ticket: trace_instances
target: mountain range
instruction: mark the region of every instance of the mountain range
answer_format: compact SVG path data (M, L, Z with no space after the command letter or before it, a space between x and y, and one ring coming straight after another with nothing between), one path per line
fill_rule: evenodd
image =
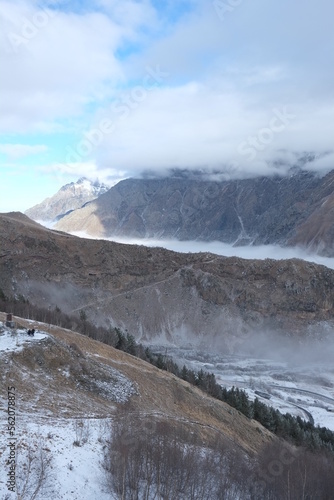
M66 204L58 210L52 210L52 217L59 219L55 228L67 232L81 231L95 237L151 238L188 240L219 241L237 246L242 245L277 244L283 246L300 246L310 251L329 257L334 257L334 170L322 177L300 170L292 170L288 176L261 177L239 180L214 181L187 175L174 175L164 178L127 179L120 182L91 201L86 202L82 207L82 199L78 200L77 207L81 204L80 208L72 209L64 215ZM36 220L36 211L29 210L25 213ZM63 195L66 191L59 190ZM71 191L72 204L74 199ZM38 212L39 218L43 212Z

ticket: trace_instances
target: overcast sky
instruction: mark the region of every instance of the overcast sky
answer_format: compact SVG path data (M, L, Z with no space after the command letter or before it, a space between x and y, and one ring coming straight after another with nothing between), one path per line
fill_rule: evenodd
M167 0L25 1L1 1L1 32L0 36L2 71L0 82L0 150L2 189L0 211L23 210L51 195L62 185L83 175L112 183L122 178L140 174L144 171L164 172L169 168L194 168L209 172L221 171L231 177L247 177L260 174L284 173L285 167L272 162L278 160L290 165L305 152L314 152L319 158L309 167L321 173L333 167L334 63L333 31L334 5L330 0L251 0Z

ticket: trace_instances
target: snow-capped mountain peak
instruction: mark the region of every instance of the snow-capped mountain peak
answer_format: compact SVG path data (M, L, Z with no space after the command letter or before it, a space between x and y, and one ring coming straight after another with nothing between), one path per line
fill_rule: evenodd
M42 221L55 221L60 219L65 215L72 211L97 198L102 194L109 190L109 186L101 182L97 179L93 181L85 177L81 177L76 182L72 182L62 186L56 194L51 197L46 199L39 204L29 209L25 212L27 216L35 220Z

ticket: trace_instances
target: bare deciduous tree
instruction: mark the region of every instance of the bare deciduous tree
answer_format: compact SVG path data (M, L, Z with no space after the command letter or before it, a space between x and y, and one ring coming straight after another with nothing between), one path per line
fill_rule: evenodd
M17 500L31 500L48 498L55 478L55 474L53 469L51 452L47 451L43 442L40 439L37 444L30 441L27 443L22 441L18 444L17 449L16 487Z
M75 439L73 443L76 446L81 446L87 442L89 438L90 434L90 425L89 420L80 418L75 420L74 425L75 435Z
M214 499L229 500L240 497L242 492L236 477L235 467L240 474L242 467L246 468L246 462L240 452L233 452L231 444L221 440L218 445L203 448L203 444L196 432L190 432L183 423L176 421L169 422L159 421L149 416L144 416L128 407L126 411L124 409L117 412L116 419L104 452L103 466L106 472L106 483L109 491L115 493L121 500L147 500L153 498L160 500L175 498L182 500L210 500Z
M325 452L312 452L303 448L296 448L279 441L277 441L264 448L258 457L256 467L256 476L261 480L257 482L260 488L252 488L253 499L270 500L276 499L289 500L297 499L302 500L330 500L333 498L334 484L334 462L332 454Z

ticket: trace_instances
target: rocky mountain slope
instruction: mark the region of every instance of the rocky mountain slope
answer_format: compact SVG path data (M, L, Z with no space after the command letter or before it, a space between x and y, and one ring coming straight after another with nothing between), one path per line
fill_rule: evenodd
M201 345L204 349L219 348L232 352L235 345L245 342L252 332L257 331L305 338L327 336L333 337L334 319L334 271L322 266L296 259L278 261L267 259L263 261L220 257L209 253L181 254L159 248L120 244L102 240L88 240L44 228L20 213L0 215L0 238L1 258L0 279L2 291L8 296L20 294L33 303L52 308L59 307L65 312L78 314L83 311L98 324L118 326L131 332L137 339L153 341L168 341L178 345Z
M47 333L46 339L27 341L27 336L22 332L16 334L18 347L13 350L6 351L1 349L6 334L0 333L0 356L1 401L6 402L7 386L14 386L20 401L20 415L34 415L34 420L45 417L49 419L60 417L64 419L83 418L111 418L117 408L129 400L131 409L143 415L149 415L153 418L173 422L175 426L185 424L205 439L216 438L218 434L233 442L235 446L249 452L256 452L264 443L273 439L272 435L257 422L248 419L225 403L212 398L195 387L167 372L159 370L146 362L79 334L71 331L14 317L15 321L21 327L34 327ZM0 319L4 321L5 315L0 312ZM17 425L17 434L21 429Z
M65 215L76 209L81 208L84 204L97 198L102 194L108 191L109 187L98 181L93 182L86 178L82 177L76 182L72 182L63 186L56 194L51 197L46 199L41 203L29 209L25 213L34 220L49 221L59 220Z
M128 179L120 182L96 200L71 213L58 222L57 229L69 232L84 231L91 235L105 237L112 236L193 240L198 239L208 241L217 240L236 245L261 244L300 245L327 256L334 256L334 170L323 177L319 177L314 174L298 170L285 177L267 177L219 182L200 180L192 178L138 179Z

